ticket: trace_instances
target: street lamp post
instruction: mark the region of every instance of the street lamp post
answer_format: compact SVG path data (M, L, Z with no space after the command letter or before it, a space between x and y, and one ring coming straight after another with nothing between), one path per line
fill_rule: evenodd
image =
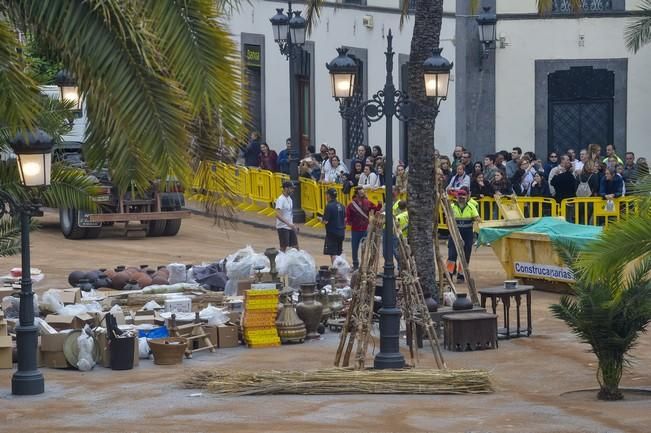
M289 60L289 89L290 111L290 130L291 146L289 150L288 162L291 180L295 188L295 193L293 199L293 223L305 223L305 214L301 206L301 194L298 169L300 157L300 139L296 95L294 75L296 59L301 55L306 36L306 22L299 11L292 11L292 1L288 1L287 13L285 15L282 8L276 9L277 13L270 19L273 29L274 39L279 46L281 54Z
M368 126L384 117L386 121L386 170L392 170L393 116L401 121L419 122L426 126L432 127L438 113L440 102L447 98L450 71L453 65L441 56L441 48L435 49L433 55L423 63L425 92L427 97L433 99L434 105L424 106L411 102L405 93L396 89L392 79L393 63L392 34L390 29L387 36L386 67L386 80L383 90L378 91L371 99L351 107L346 103L352 97L355 84L357 68L353 59L348 56L345 48L338 49L338 56L326 65L331 76L332 96L340 102L340 115L346 119L353 119L362 116L366 121ZM383 253L384 257L382 304L380 311L380 351L374 359L374 367L380 369L404 367L405 361L399 349L400 333L400 319L401 313L396 302L395 277L393 259L393 210L392 181L385 182L385 224Z
M30 254L30 238L29 233L31 217L42 215L39 204L29 199L22 203L16 198L5 192L0 191L0 218L6 213L12 216L20 216L21 226L21 262L22 268L19 319L19 323L16 329L16 340L18 360L17 370L12 377L12 394L19 395L36 395L44 392L44 379L42 373L38 370L37 361L38 330L34 323L33 293L32 288ZM52 140L43 130L17 135L10 143L17 156L18 166L22 185L26 187L38 187L50 185L50 179Z

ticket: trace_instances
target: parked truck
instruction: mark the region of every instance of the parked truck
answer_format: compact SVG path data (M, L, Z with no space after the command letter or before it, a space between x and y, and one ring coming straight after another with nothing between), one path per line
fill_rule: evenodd
M112 226L118 223L124 223L126 237L139 236L175 236L180 230L182 219L189 217L191 212L185 209L184 192L183 187L177 180L169 179L164 181L152 180L150 189L144 192L128 191L120 194L112 183L108 170L87 172L98 181L100 192L95 198L100 210L94 214L76 209L59 209L61 231L67 239L90 239L98 237L105 226ZM54 150L54 159L86 170L83 155L83 141L86 124L83 103L73 123L72 131L63 137L63 143ZM59 98L59 86L42 86L41 90L46 95L53 98Z

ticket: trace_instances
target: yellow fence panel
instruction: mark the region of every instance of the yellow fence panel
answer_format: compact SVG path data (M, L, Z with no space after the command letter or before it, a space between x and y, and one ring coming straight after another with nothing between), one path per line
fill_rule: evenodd
M301 204L302 208L306 213L306 225L312 226L320 224L317 214L322 208L321 203L320 188L316 181L306 178L301 177L299 180L300 184Z

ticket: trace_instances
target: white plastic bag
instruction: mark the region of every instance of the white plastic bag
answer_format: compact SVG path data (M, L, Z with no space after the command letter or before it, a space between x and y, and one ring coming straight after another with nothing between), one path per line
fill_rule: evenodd
M85 304L82 304L85 306L88 313L101 313L103 310L102 305L96 301L92 301Z
M10 319L19 319L20 303L20 298L11 296L7 296L2 299L2 308L5 318ZM38 317L40 311L38 305L38 294L33 294L34 316Z
M63 307L56 313L60 315L71 316L75 316L81 314L87 313L88 311L87 306L82 304L72 304ZM101 312L101 307L100 310Z
M94 340L91 335L90 327L86 325L77 340L79 351L77 367L80 371L88 371L92 369L95 365L95 361L93 357L94 349Z
M229 321L229 316L225 313L223 309L215 307L209 304L205 309L201 310L199 315L201 320L207 320L207 325L220 325L224 324Z
M224 292L225 296L233 296L237 294L238 280L246 279L250 277L252 272L255 260L254 256L255 253L251 245L239 250L235 253L228 256L226 264L226 272L228 279Z
M157 301L152 300L148 302L143 306L143 310L151 311L152 310L160 309L163 307L156 302Z
M456 297L454 293L452 292L445 292L443 295L444 301L444 305L447 306L452 306L456 299Z
M186 268L185 264L177 263L172 263L167 266L169 273L168 283L172 284L181 283L185 283L187 278Z
M351 269L350 265L346 259L345 254L336 257L333 263L333 267L338 270L336 274L338 278L345 280L348 284L350 283Z
M43 294L40 305L40 309L54 313L58 313L64 306L63 302L61 301L60 296L58 291L54 289L49 289Z
M141 359L148 359L150 356L150 349L146 337L140 337L139 339L138 337L139 357Z
M280 251L279 250L278 254L275 259L276 267L276 269L279 275L287 275L287 264L286 255L284 252Z
M290 249L286 252L287 274L289 282L289 286L295 289L299 288L301 284L305 284L314 283L316 280L316 265L314 259L310 254L303 250Z

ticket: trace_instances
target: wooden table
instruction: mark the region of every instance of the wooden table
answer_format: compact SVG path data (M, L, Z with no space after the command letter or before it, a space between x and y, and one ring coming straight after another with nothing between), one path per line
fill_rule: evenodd
M522 337L521 332L525 332L521 330L520 311L522 294L526 296L526 306L527 332L526 336L530 336L532 332L531 311L531 293L534 286L528 285L519 285L514 289L507 289L502 286L481 289L478 291L481 297L481 306L486 308L486 299L490 297L492 304L492 310L495 315L496 313L498 298L503 303L504 317L504 328L498 329L498 335L508 339L512 337ZM516 321L516 330L512 333L510 327L510 314L511 296L515 299L517 316Z

